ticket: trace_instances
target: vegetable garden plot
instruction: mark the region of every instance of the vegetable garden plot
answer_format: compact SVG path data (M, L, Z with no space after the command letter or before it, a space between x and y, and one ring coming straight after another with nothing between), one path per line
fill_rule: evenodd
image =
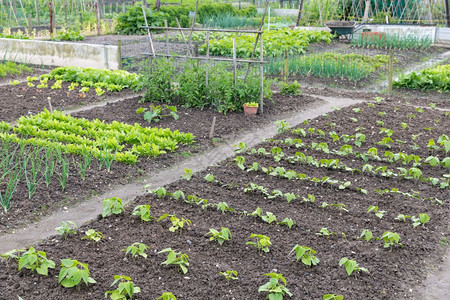
M269 113L253 118L246 117L241 113L231 113L224 115L210 110L188 109L178 107L179 119L165 118L158 122L149 124L142 116L135 112L140 106L148 107L148 104L138 103L137 98L113 103L87 111L77 113L72 115L77 118L86 118L90 120L102 119L108 124L117 120L125 123L132 124L139 123L142 127L155 126L159 128L168 128L173 131L181 130L192 133L196 136L196 143L188 145L180 145L176 152L169 152L156 158L140 159L137 164L131 165L111 162L110 171L106 165L94 157L93 157L89 166L89 155L74 155L61 153L63 158L55 160L55 175L51 178L48 187L45 178L40 181L30 201L26 178L22 177L19 183L11 201L12 205L7 214L0 213L0 233L6 232L23 225L37 220L50 213L88 198L139 178L148 173L163 169L185 158L212 147L223 139L235 136L238 132L256 127L276 119L277 115L291 113L319 104L321 100L308 96L288 97L276 95L275 99L276 105L271 104L266 107ZM61 161L67 161L69 175L63 191L59 178L62 173ZM213 116L216 116L216 127L213 144L208 136ZM43 150L42 155L47 151ZM41 171L45 173L45 168Z
M437 90L441 92L450 93L450 65L443 65L432 68L425 69L419 72L412 72L409 74L402 76L396 81L394 83L394 87L401 87L424 90Z
M269 281L266 273L282 274L286 280L285 298L289 300L286 289L293 294L293 299L319 299L326 294L342 295L347 299L367 299L376 296L382 299L409 299L415 296L408 290L425 278L425 267L440 260L443 252L440 244L446 245L449 212L445 142L431 155L440 160L428 158L428 149L416 149L411 160L399 153L413 143L400 135L407 143L394 142L390 149L393 154L382 155L384 146L376 144L386 131L379 132L371 116L379 116L375 110L387 111L385 124L397 124L412 108L402 107L394 111L394 106L372 103L339 110L311 121L303 126L290 130L280 122L280 132L286 132L250 150L242 143L236 147L237 156L194 176L187 170L184 179L139 198L123 212L118 199L106 199L103 212L105 216L113 212L118 214L83 226L78 234L68 234L66 239L54 237L35 246L58 264L60 259L68 258L89 264L90 276L98 282L78 289L58 286L59 265L49 271L50 276L32 275L30 270L18 271L14 257L2 264L6 278L0 284L6 295L13 298L22 287L37 298L77 297L82 299L99 298L109 289L115 275L127 275L141 290L134 298L153 299L170 290L179 299L203 299L210 296L219 299L265 299L268 293L261 287ZM420 113L424 116L409 119L410 135L418 132L434 118L445 118L440 112L427 109ZM150 246L144 256L126 256L124 249L137 242ZM188 256L172 262L162 250L169 248ZM93 232L88 229L100 232L105 236L98 243L83 237L86 231L94 239ZM228 272L229 281L218 273L236 270L238 279L233 281L234 273ZM358 122L345 122L346 118L358 114ZM326 130L335 120L340 120L342 125ZM407 130L400 125L392 128L394 138L397 131ZM372 164L373 168L367 167L356 171L357 165ZM428 173L436 174L437 183L428 179ZM377 171L378 163L385 167ZM284 286L280 278L277 283Z

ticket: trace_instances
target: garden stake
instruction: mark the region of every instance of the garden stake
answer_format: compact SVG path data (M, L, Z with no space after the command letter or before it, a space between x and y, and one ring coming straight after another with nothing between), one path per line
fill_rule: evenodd
M389 66L388 83L388 94L390 95L392 94L393 78L393 51L392 48L389 52Z
M214 135L215 126L216 120L216 116L214 116L213 119L209 135L209 138L212 139Z

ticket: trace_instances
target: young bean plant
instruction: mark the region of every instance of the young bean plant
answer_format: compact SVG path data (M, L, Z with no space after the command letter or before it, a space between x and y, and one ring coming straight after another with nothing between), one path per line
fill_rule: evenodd
M121 300L132 299L134 294L140 293L141 291L140 287L135 286L130 277L122 275L116 275L115 274L113 283L110 285L112 286L116 285L118 282L118 287L114 290L109 291L105 292L105 297L106 299L109 295L112 300Z
M129 255L127 254L131 253L132 257L142 256L143 258L147 258L148 255L145 253L149 248L150 247L140 242L136 242L121 251L125 251L125 255Z
M348 275L349 276L351 276L353 272L359 273L361 271L366 273L370 273L369 272L366 268L360 267L356 261L355 260L351 260L346 257L344 257L340 260L339 265L340 266L344 265L345 268Z
M85 236L84 236L80 239L83 239L81 240L88 239L95 242L99 242L104 236L101 232L97 231L94 230L94 229L90 229L85 232Z
M21 270L23 268L29 269L36 272L41 275L48 276L48 268L55 268L55 264L54 261L47 259L47 254L43 251L37 251L31 246L28 251L25 252L20 256L18 264L18 270Z
M228 270L224 272L219 272L219 274L224 276L227 280L236 280L240 279L238 277L238 272L234 270Z
M62 259L61 262L62 263L60 272L58 278L58 283L67 288L70 288L76 286L78 290L82 281L87 285L97 283L90 275L87 263L82 263L76 260Z
M166 213L159 217L157 221L160 221L165 219L169 217L172 224L172 225L169 229L170 232L174 232L180 229L180 234L182 231L182 230L185 226L189 226L192 222L188 219L183 218L179 219L176 215L171 215Z
M149 205L137 205L133 210L132 215L136 215L140 217L142 221L144 221L148 222L156 218L151 215L151 206Z
M255 242L251 241L250 241L245 244L250 245L255 247L260 251L262 251L267 253L271 250L269 249L272 244L269 237L265 235L260 234L256 234L252 233L249 237L248 239L253 239L257 240Z
M221 231L211 228L210 231L206 234L210 236L210 241L216 240L219 244L220 245L221 245L226 241L228 241L232 239L232 237L231 233L229 229L225 227L223 227L222 226Z
M76 224L72 221L66 221L68 222L62 221L61 224L61 226L55 228L56 231L65 238L70 234L77 234L76 228Z
M303 246L296 244L289 254L295 252L297 262L301 259L302 263L308 266L317 265L320 261L315 255L316 251L309 247Z
M258 292L264 292L268 293L267 295L267 299L272 300L282 300L285 295L292 297L293 294L286 287L287 283L285 279L281 273L269 273L264 275L270 277L269 282L263 285L258 288Z
M161 264L168 266L172 265L173 266L178 266L185 275L188 271L187 267L189 266L189 257L188 255L181 252L177 252L169 247L158 252L158 254L161 253L168 253L166 261L162 262Z

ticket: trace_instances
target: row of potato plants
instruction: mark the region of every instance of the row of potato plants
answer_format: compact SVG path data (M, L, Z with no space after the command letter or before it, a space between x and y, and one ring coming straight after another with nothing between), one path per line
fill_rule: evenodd
M154 157L176 150L179 144L189 144L194 142L194 135L164 128L148 127L143 127L138 124L131 125L115 121L108 123L97 119L90 121L83 118L75 118L58 111L49 112L46 108L41 114L19 118L16 127L4 122L0 123L0 139L29 144L34 146L45 147L50 146L59 147L65 153L80 155L87 153L100 159L105 158L128 164L135 164L139 156Z

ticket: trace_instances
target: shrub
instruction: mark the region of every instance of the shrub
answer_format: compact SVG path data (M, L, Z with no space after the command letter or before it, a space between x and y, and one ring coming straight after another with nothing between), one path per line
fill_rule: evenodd
M141 26L145 26L145 22L141 6L137 5L127 7L127 11L125 13L121 13L117 19L118 23L117 22L116 30L121 34L127 35L140 34L146 34L146 29ZM147 8L145 9L148 25L151 26L163 26L165 17L163 12L155 12Z

